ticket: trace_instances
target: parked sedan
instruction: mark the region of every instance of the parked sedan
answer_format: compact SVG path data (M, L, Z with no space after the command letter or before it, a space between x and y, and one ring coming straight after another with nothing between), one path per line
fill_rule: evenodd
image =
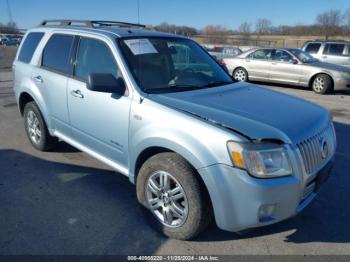
M334 90L350 90L350 68L343 66L322 62L302 50L293 48L261 48L257 49L253 49L234 58L225 58L224 63L235 80L240 81L262 81L288 84L312 88L314 92L321 94L332 92Z

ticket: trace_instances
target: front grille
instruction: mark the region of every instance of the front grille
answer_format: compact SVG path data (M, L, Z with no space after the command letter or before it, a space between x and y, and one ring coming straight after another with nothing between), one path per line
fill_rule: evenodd
M304 164L305 170L308 174L314 173L320 166L326 162L333 153L335 148L335 136L332 124L329 124L326 128L317 134L297 144ZM328 148L328 153L326 157L322 156L322 141L326 141Z

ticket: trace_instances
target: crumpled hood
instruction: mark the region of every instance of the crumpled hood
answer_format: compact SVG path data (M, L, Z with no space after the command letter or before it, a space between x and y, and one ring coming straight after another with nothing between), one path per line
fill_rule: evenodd
M317 61L319 62L314 62L309 64L305 64L308 65L318 67L324 69L337 71L342 72L350 73L350 68L346 66L339 65L325 62Z
M317 105L301 99L247 83L236 83L229 85L192 91L162 94L150 94L148 98L166 106L189 113L212 123L220 125L234 130L252 139L277 139L287 143L297 143L305 139L314 135L327 125L330 120L330 115L327 110Z

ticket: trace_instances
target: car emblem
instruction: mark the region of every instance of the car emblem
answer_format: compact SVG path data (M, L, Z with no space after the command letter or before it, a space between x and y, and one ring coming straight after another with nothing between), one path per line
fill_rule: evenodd
M326 140L322 137L320 140L320 145L321 155L324 160L327 157L328 153L328 144Z

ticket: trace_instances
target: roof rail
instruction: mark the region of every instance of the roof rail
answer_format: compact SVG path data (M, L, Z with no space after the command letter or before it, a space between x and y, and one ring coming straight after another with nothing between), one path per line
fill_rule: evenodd
M55 20L45 20L39 25L44 26L48 26L52 25L61 26L82 26L89 27L93 28L106 26L115 27L124 27L128 28L131 27L142 28L146 28L146 25L124 22L113 21L93 20L62 20L59 19Z
M306 40L308 41L312 41L327 42L349 42L349 40L337 39L316 39L312 40Z

